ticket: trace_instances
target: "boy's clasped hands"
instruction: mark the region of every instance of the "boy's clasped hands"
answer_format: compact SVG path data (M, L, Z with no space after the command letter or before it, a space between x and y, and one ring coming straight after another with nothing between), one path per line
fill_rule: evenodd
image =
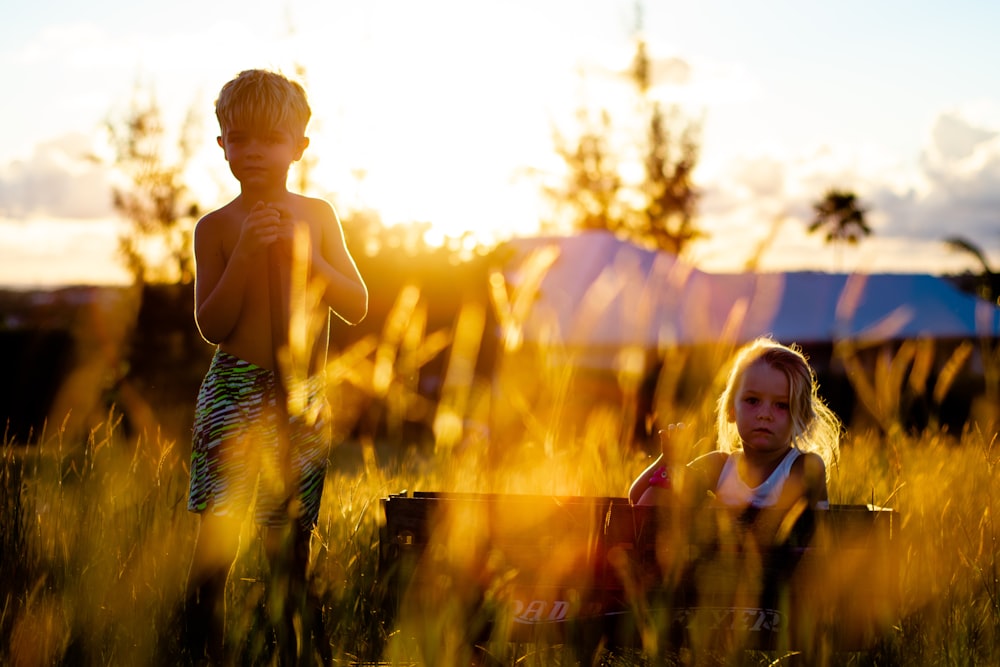
M252 255L267 248L276 241L285 240L290 243L294 234L293 218L288 208L281 204L257 201L251 209L244 222L238 243L244 246L248 253Z

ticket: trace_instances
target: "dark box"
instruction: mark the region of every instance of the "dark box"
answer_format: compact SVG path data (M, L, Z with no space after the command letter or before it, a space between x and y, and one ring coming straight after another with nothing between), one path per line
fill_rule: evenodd
M457 623L468 622L469 641L587 643L614 646L692 646L803 650L821 646L841 650L862 650L892 626L898 607L897 556L893 550L894 510L848 505L789 513L767 510L738 513L719 507L631 507L626 498L442 493L395 494L381 500L386 520L380 534L380 575L389 592L395 616L410 623L432 622L436 615Z

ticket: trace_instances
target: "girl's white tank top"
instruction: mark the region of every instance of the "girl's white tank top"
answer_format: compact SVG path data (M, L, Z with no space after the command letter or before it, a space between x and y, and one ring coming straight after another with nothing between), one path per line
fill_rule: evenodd
M770 507L777 503L785 482L789 476L792 465L802 452L793 446L768 478L757 487L751 488L740 478L738 471L739 458L743 456L743 452L737 451L730 454L720 474L715 494L718 500L728 506L752 506L758 508Z

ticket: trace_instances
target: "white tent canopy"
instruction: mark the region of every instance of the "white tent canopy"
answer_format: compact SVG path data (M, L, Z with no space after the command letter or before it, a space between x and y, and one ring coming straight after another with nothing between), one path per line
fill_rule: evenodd
M813 272L713 274L697 270L667 253L648 250L618 239L609 232L594 231L573 235L514 239L508 243L511 253L504 272L512 303L528 294L532 304L521 316L522 335L528 342L597 348L636 346L647 348L725 341L742 342L765 334L785 343L818 344L847 339L874 342L919 338L948 339L1000 338L1000 308L966 293L940 277L918 274L836 274Z

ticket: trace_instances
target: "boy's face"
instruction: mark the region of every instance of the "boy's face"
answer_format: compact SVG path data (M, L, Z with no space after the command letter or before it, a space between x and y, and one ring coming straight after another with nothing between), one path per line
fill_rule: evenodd
M216 140L223 149L233 175L244 186L255 186L265 188L285 185L290 164L300 159L309 142L308 138L294 134L286 128L251 128L231 127L223 129L223 134Z

